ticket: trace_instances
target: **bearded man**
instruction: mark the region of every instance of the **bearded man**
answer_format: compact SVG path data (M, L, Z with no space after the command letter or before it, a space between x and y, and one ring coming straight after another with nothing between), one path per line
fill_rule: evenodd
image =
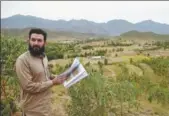
M22 54L17 58L15 66L16 72L21 89L21 102L20 100L22 110L23 112L23 116L51 116L51 95L52 93L50 89L53 85L57 85L61 84L65 81L67 77L66 75L62 75L60 79L56 76L50 76L53 75L49 73L48 66L48 60L46 55L45 54L45 48L47 36L47 34L44 30L37 28L32 28L29 33L28 44L28 51Z

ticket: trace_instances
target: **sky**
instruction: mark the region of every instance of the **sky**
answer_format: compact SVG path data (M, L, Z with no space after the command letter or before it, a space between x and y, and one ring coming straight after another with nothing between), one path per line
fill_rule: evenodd
M164 23L169 24L169 1L1 1L1 18L4 18L9 17L13 15L19 14L24 15L30 15L38 17L47 19L56 20L62 19L68 21L73 19L78 20L83 19L100 23L106 22L112 20L119 19L126 20L132 23L136 23L140 22L144 20L152 20L156 22Z

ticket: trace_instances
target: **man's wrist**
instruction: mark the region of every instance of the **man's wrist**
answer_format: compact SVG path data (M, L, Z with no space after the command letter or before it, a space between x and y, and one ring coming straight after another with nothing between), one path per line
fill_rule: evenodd
M53 75L52 74L49 78L51 79L49 80L52 80L56 77Z
M51 80L53 84L54 86L55 84L54 80Z

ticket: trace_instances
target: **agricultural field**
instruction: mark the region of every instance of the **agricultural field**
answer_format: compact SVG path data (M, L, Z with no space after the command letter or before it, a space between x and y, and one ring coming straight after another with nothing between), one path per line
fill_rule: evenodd
M70 66L75 57L79 57L81 62L84 66L89 74L89 76L68 89L64 88L63 85L52 87L53 95L53 113L57 116L169 116L169 43L169 35L167 39L160 36L153 36L151 32L151 39L147 33L141 33L142 36L134 36L140 33L132 34L135 32L129 32L131 33L124 34L118 37L107 37L103 38L94 36L90 37L84 36L87 39L69 39L67 35L65 39L49 39L46 48L46 52L49 62L49 66L51 73L56 74L62 73L65 70ZM11 114L15 116L21 116L18 102L19 96L19 88L13 67L16 59L20 54L27 50L27 43L23 40L22 36L11 36L5 35L1 35L1 65L1 83L2 101L1 105L3 109L2 115L7 116Z

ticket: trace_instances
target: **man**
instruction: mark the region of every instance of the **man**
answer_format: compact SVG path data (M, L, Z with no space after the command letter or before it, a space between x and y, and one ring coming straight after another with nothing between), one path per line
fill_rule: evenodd
M18 57L16 61L16 71L21 89L21 107L24 113L24 116L51 116L51 93L50 89L53 85L57 85L61 84L66 80L67 76L63 75L59 77L53 77L53 80L49 72L48 67L48 62L47 57L45 54L44 55L47 36L46 32L41 29L35 28L36 29L31 29L29 33L29 41L28 39L29 46L29 50Z

